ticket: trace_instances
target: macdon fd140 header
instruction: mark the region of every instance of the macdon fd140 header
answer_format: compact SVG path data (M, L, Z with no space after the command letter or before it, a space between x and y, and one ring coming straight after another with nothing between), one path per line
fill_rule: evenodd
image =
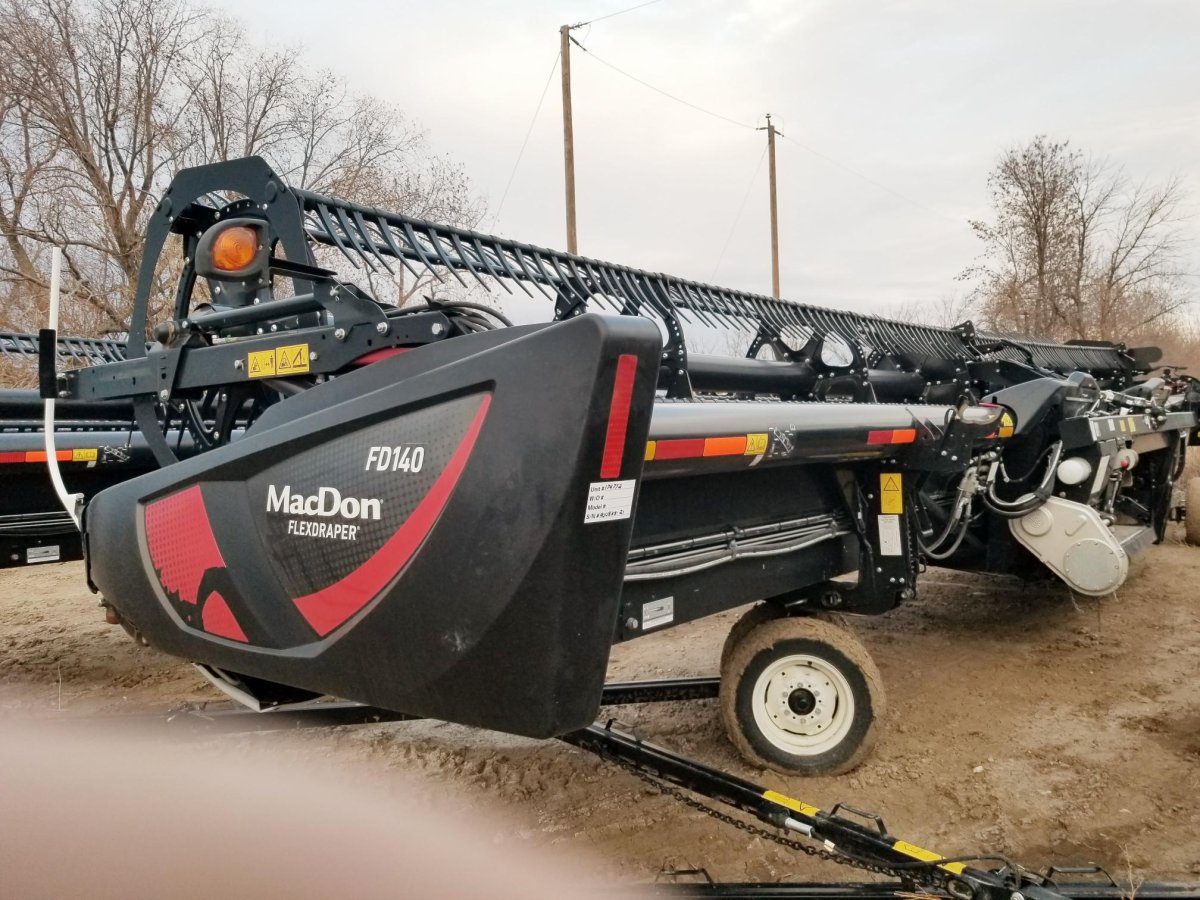
M41 394L60 403L125 408L158 467L93 493L82 510L88 577L113 618L146 642L196 663L237 698L265 706L328 694L414 714L534 736L564 735L594 720L612 644L760 600L730 631L721 662L720 707L730 738L749 760L784 771L844 772L867 753L885 704L881 676L840 615L883 613L915 596L922 560L978 572L1055 576L1078 594L1104 595L1123 583L1131 552L1162 537L1200 401L1194 381L1167 370L1151 378L1158 352L1099 342L1061 344L889 321L713 287L435 224L290 187L257 157L179 172L150 221L131 334L123 359L59 373L50 341L42 355ZM426 274L547 299L554 321L518 327L471 300L389 306L317 262L319 247L364 272ZM687 330L741 331L750 347L742 359L689 353ZM150 321L157 266L168 248L186 260L173 302L161 321Z

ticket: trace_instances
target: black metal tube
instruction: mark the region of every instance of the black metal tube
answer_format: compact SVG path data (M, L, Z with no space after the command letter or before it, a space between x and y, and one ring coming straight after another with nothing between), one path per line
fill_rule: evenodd
M133 417L132 404L127 401L83 401L66 399L56 401L56 418L60 421L101 421L109 423L116 421L130 422ZM42 421L43 401L37 390L0 389L0 422L10 426L13 421L25 419Z
M807 364L721 356L691 355L688 360L688 372L694 389L710 391L747 391L763 393L783 393L797 395L807 395L816 384L817 376L813 368Z
M246 324L285 318L319 310L322 306L313 293L309 293L247 306L193 315L189 321L206 330L219 330Z

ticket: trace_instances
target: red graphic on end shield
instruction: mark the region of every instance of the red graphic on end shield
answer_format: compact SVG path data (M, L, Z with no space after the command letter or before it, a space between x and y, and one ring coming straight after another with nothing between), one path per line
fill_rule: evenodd
M200 485L193 486L148 504L144 511L145 534L152 563L164 592L176 601L175 608L188 624L214 635L244 642L247 638L224 597L211 584L227 574L225 562L215 539Z
M205 603L202 612L202 621L204 630L212 634L246 643L248 639L238 623L228 603L220 593L212 592Z
M225 564L212 531L200 486L196 485L149 504L145 510L145 529L150 556L165 591L176 594L187 603L196 604L199 586L205 572L210 568L224 568Z
M407 564L431 530L441 514L469 458L489 407L491 395L483 394L479 407L462 440L439 477L405 522L365 563L337 582L319 591L294 599L295 606L312 628L323 637L345 622L374 599Z

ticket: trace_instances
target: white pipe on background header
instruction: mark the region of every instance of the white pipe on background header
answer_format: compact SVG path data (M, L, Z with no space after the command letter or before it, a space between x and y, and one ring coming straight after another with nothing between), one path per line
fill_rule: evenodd
M83 495L69 493L62 478L57 455L55 440L55 398L49 398L44 401L44 420L43 425L46 460L50 475L56 494L77 528L81 530L80 507ZM50 287L48 328L56 340L58 323L61 280L62 256L61 249L57 246L52 249L52 261Z

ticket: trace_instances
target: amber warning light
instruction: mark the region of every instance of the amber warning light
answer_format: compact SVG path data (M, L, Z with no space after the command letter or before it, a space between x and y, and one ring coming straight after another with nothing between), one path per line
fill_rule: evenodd
M253 263L259 248L258 231L250 226L235 226L224 229L215 239L212 246L211 257L214 268L228 272L234 272L244 269Z

